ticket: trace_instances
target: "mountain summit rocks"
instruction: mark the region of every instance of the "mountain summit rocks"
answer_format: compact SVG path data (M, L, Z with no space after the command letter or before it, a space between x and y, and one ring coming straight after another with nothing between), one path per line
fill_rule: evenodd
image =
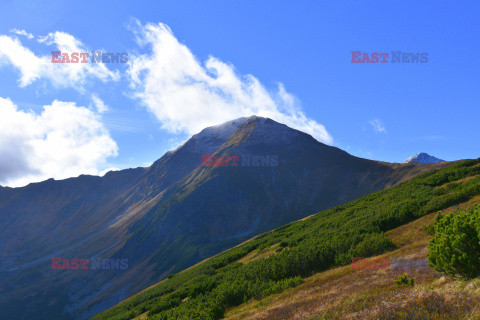
M442 160L430 155L426 153L419 153L407 159L403 162L404 164L409 163L415 162L416 163L425 163L429 164L430 163L434 163L445 162L445 160Z

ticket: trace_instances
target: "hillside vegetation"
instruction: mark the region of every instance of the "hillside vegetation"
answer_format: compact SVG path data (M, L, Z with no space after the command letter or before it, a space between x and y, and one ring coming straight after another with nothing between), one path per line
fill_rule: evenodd
M480 159L463 161L446 168L426 173L392 188L369 195L348 203L321 212L306 219L285 225L275 230L259 236L176 275L172 275L166 280L142 292L113 308L98 315L92 319L133 319L137 317L152 319L219 319L225 316L227 311L246 302L260 300L301 284L313 274L350 263L352 257L368 257L398 248L398 244L384 234L389 231L434 212L465 202L480 194Z
M480 276L480 206L476 206L469 211L445 215L447 216L438 215L434 227L434 237L429 246L429 259L432 266L438 271L454 276L460 276L466 278L475 278Z
M390 187L427 171L447 167L452 163L423 164L419 163L393 164L355 157L337 148L320 143L311 136L269 119L255 116L234 120L202 130L176 149L166 153L149 167L109 172L102 177L84 175L63 180L49 180L18 188L0 188L0 257L9 257L0 261L0 319L25 320L50 320L53 313L58 320L84 319L91 317L159 282L169 274L179 272L263 233L323 210ZM103 268L90 272L68 269L52 271L52 256L64 259L128 259L128 269L114 270ZM278 157L278 162L267 166L243 165L243 160L236 166L203 166L201 156L206 154L220 157L225 156L255 157L259 159L269 156ZM254 248L243 263L256 257ZM269 247L266 254L278 249Z
M353 264L334 268L313 275L304 279L304 283L278 294L274 294L260 300L253 299L238 306L227 309L224 320L305 320L399 320L456 320L460 319L473 320L480 320L480 278L469 280L447 276L442 273L438 273L432 268L413 263L427 260L429 242L432 238L431 228L434 224L437 214L433 213L384 233L395 244L396 248L383 254L362 260L363 267L359 268ZM463 210L468 210L474 205L480 203L480 196L477 196L464 203L442 210L442 214L457 213ZM395 284L402 276L414 281L414 286ZM147 313L135 319L140 320L147 319ZM401 267L394 261L403 261ZM385 261L390 263L384 268Z

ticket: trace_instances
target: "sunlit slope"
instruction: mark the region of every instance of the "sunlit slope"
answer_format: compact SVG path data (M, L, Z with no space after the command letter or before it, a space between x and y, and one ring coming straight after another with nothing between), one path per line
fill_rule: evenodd
M399 246L384 233L434 212L468 201L480 194L480 159L463 161L446 168L426 173L389 189L365 196L357 200L321 212L309 218L288 224L270 232L265 233L174 276L144 291L109 310L98 315L93 319L134 319L135 317L157 319L219 319L225 316L227 311L246 302L259 300L304 283L304 279L318 272L350 263L353 256L367 257L383 253Z
M168 152L149 167L109 172L104 177L84 176L57 181L49 180L19 188L0 188L0 318L7 320L50 320L53 313L60 320L87 319L162 280L169 274L178 272L237 245L255 236L323 210L390 187L419 174L451 165L447 162L434 164L392 164L355 157L337 148L320 143L307 134L266 118L253 116L239 119L204 129L175 150ZM75 270L52 270L52 257L88 259L97 256L106 259L128 259L128 269L117 270L103 269L90 272ZM240 161L238 166L207 166L202 164L204 155L265 159L274 156L277 161L271 163Z
M430 319L434 320L457 319L480 319L480 279L467 280L450 277L437 273L434 269L423 264L427 259L428 244L432 236L428 227L433 226L437 213L432 213L385 233L396 246L395 250L389 251L381 255L365 259L358 263L334 268L318 273L304 279L305 283L259 300L252 299L238 306L227 309L225 320L246 320L305 319L309 320L336 319L380 320L393 319ZM442 210L442 213L467 211L476 205L480 205L480 196L476 196L464 203ZM399 286L393 281L404 275L414 280L414 286ZM146 319L146 313L142 316Z

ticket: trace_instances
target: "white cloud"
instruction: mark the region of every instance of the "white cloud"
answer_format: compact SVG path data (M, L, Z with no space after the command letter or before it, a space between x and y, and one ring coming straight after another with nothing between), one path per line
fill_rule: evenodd
M14 29L9 30L9 31L18 35L21 35L27 37L29 39L33 39L34 37L34 35L30 33L29 33L22 29L22 30L14 28Z
M94 105L99 113L103 113L109 110L109 107L95 94L92 95L92 100Z
M208 126L218 124L238 117L256 115L270 118L306 132L323 142L332 143L333 139L323 125L305 116L299 107L298 101L279 84L276 92L270 92L253 75L239 76L236 72L233 65L225 63L214 57L210 57L204 64L200 63L188 48L177 40L167 25L161 23L142 25L136 20L132 29L140 46L151 49L150 53L140 55L130 60L128 72L134 97L138 98L161 122L162 128L174 133L184 133L193 134Z
M53 101L51 105L45 106L41 114L19 110L17 106L9 99L0 98L0 185L19 186L32 182L44 180L50 178L62 179L83 174L98 174L108 165L106 161L108 157L116 156L118 152L118 147L100 121L99 117L92 111L85 107L77 106L72 102Z
M111 171L120 171L121 169L117 167L109 167L105 169L98 173L98 176L102 176L100 177L106 176L104 175Z
M111 80L117 81L121 76L118 71L111 71L102 63L69 63L52 63L52 55L38 56L28 48L22 45L22 43L15 37L0 35L0 65L4 64L11 65L20 71L19 86L24 87L42 78L49 80L56 87L72 87L82 91L88 79L98 79L104 82ZM44 37L39 37L38 42L48 46L52 46L51 51L58 51L71 53L76 52L90 52L81 42L71 35L66 33L57 31Z
M370 121L369 120L369 124L373 127L376 132L381 133L385 133L386 135L386 129L383 123L380 119L374 119Z

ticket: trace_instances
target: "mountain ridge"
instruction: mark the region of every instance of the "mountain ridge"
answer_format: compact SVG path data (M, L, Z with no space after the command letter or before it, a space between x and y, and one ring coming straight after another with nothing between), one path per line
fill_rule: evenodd
M256 310L257 319L272 318L295 318L296 312L276 312L273 307L266 316L262 311L263 302L270 303L275 300L272 296L300 285L314 274L349 264L354 256L366 258L394 250L406 254L397 244L404 245L406 241L416 241L405 236L394 243L384 235L415 220L416 228L404 234L426 232L423 224L416 221L427 217L433 222L433 213L449 208L454 209L456 205L480 201L480 159L462 161L441 169L429 172L387 190L380 191L291 223L252 238L245 242L180 273L176 274L93 318L97 320L118 319L142 319L147 317L157 319L218 319L247 311L239 319L252 316ZM355 286L359 288L365 286L365 274ZM336 285L331 292L327 291L326 296L342 291ZM439 300L434 298L424 309L435 306ZM294 306L303 306L303 300L288 302ZM350 305L364 311L364 305L357 305L354 300ZM307 298L312 286L306 283ZM388 288L394 287L393 278L388 278L391 284ZM380 288L371 288L370 292L378 292ZM335 272L334 279L344 274ZM334 306L342 310L343 303ZM370 295L362 300L372 300ZM415 243L410 249L418 249ZM241 305L252 307L246 310ZM319 306L317 301L312 307Z
M234 120L226 125L206 128L176 149L166 153L149 167L107 172L103 177L83 176L61 180L49 180L19 188L0 188L0 270L6 274L0 281L0 306L0 317L7 320L9 314L15 314L17 319L31 319L27 310L35 310L37 319L49 319L49 314L69 310L57 319L85 319L143 289L173 272L177 272L260 233L372 192L386 188L419 174L448 164L389 164L355 157L342 150L319 142L309 135L269 119L255 116ZM99 270L95 273L51 270L48 259L57 254L69 259L101 256L105 258L128 258L129 268L123 271ZM202 166L202 157L204 153L215 155L277 155L279 160L277 166ZM26 299L32 290L45 293L33 299ZM78 293L74 288L82 283L87 285ZM37 280L30 288L26 286L34 276Z

